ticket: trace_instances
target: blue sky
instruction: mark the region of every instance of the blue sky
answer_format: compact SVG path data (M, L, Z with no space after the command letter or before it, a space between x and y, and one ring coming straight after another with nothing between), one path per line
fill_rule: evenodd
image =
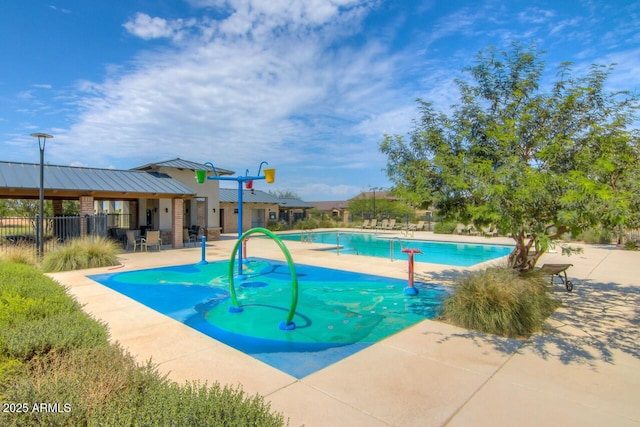
M478 51L490 45L506 49L511 42L534 43L546 51L547 79L553 79L558 63L571 60L575 74L584 73L592 63L618 64L609 80L610 90L640 91L640 2L629 0L487 0L483 1L441 0L123 0L17 0L3 2L0 23L0 160L38 163L39 155L33 131L53 134L45 153L47 163L124 169L176 157L201 162L210 161L221 168L254 173L263 159L278 170L275 185L258 184L258 189L292 191L306 200L344 200L372 187L390 187L384 171L385 158L377 148L385 134L407 134L417 113L415 99L424 97L446 111L458 98L454 78L463 77L462 68L472 64Z

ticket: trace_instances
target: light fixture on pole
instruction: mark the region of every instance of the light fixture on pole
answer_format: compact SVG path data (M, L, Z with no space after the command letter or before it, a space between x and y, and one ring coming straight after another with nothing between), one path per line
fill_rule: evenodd
M44 218L44 152L47 138L53 138L53 136L45 133L34 133L30 136L37 138L40 152L40 171L39 194L39 211L36 234L36 240L38 256L42 256L44 252L44 234L43 230Z
M385 188L379 187L371 187L370 185L370 190L374 191L373 192L373 217L376 218L377 218L376 205L376 191L378 190L382 190Z

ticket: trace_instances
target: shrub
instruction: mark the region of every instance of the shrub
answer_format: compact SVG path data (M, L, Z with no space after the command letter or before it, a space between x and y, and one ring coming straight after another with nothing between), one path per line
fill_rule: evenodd
M133 388L121 396L121 401L105 407L104 412L94 414L100 425L174 425L186 426L190 425L215 426L284 426L283 415L270 413L270 406L260 395L248 396L240 389L228 386L221 387L218 383L210 386L196 382L189 382L181 386L173 382L165 381L148 381L146 387Z
M287 229L287 226L285 222L279 221L275 221L271 220L273 221L268 221L266 225L266 228L271 231L282 231Z
M10 247L5 247L0 255L0 260L7 262L19 263L33 266L37 266L38 262L35 251L33 246L25 245L17 244L19 245L13 245Z
M446 321L466 328L509 337L525 337L540 329L546 318L560 305L549 293L546 280L538 274L521 275L515 270L504 267L493 267L472 274L463 278L458 282L454 293L444 301L441 316Z
M318 221L312 218L308 218L303 220L297 221L294 225L294 229L302 229L300 230L309 229L313 229L318 228L319 223L318 222Z
M29 365L28 374L16 380L6 391L7 399L17 402L58 402L70 405L71 411L61 413L24 415L20 421L25 425L87 425L89 420L94 419L93 425L107 425L99 422L95 417L104 413L104 407L113 402L121 402L122 396L128 393L128 389L137 387L148 388L140 377L150 381L156 380L155 372L137 366L132 356L116 345L102 345L91 348L76 349L66 353L53 352L41 357L34 358Z
M87 348L106 344L108 337L107 330L105 326L91 318L80 310L72 312L50 315L40 319L21 322L11 328L7 328L0 332L0 353L5 354L12 358L27 361L36 356L46 355L51 352L66 352L76 348Z
M270 407L260 396L248 397L239 389L191 383L181 386L162 376L153 364L137 365L133 357L118 346L107 343L107 328L82 311L78 303L67 295L64 288L32 267L3 262L0 266L0 400L7 402L47 402L49 411L23 413L0 412L0 425L38 426L43 425L89 426L118 425L175 425L282 426L284 422L282 414L270 413Z
M583 231L580 235L577 236L577 240L581 240L589 244L608 244L612 243L613 239L613 235L610 231L598 228L594 228Z
M626 241L624 247L628 250L634 250L634 251L639 249L639 246L637 242L633 241Z
M453 234L456 229L456 223L452 222L436 222L433 229L434 234Z
M119 265L117 255L120 251L118 244L110 239L98 236L88 236L83 238L73 239L66 243L46 253L42 261L42 269L46 272L54 272Z
M80 305L73 299L66 294L66 289L31 266L9 263L0 263L0 333L15 325L59 314L80 311Z

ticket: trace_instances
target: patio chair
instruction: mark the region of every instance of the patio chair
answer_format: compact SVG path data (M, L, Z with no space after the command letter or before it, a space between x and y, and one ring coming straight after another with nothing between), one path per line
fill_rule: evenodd
M134 230L127 230L126 233L126 250L129 250L130 246L132 250L134 253L138 247L142 250L141 242L142 244L142 240L140 237L136 236L136 234Z
M186 246L191 244L192 242L195 247L197 240L197 236L193 234L190 233L188 228L184 228L183 231L183 244Z
M156 230L152 231L151 230L146 232L146 237L142 239L141 247L146 251L148 251L150 247L156 247L159 252L161 249L162 242L160 238L160 231Z
M383 228L387 230L394 230L396 227L396 219L390 219L386 225L384 224L383 223Z
M377 225L377 219L372 219L367 227L364 227L370 229L375 229Z
M198 238L200 233L200 226L196 225L194 225L189 228L189 236L193 238L196 242Z
M361 229L368 228L369 224L369 220L367 219L368 220L364 220L363 224L360 227Z
M388 222L388 220L387 219L383 219L381 223L381 224L376 227L378 229L386 229Z

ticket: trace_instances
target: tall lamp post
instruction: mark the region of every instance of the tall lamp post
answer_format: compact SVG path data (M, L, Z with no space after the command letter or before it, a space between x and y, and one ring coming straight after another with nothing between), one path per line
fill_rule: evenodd
M373 192L373 217L376 218L377 218L376 205L376 192L377 190L381 190L384 188L380 187L370 187L370 191L371 189Z
M40 152L40 170L39 193L39 214L37 222L36 241L38 256L42 256L44 252L44 233L43 229L44 219L44 152L47 138L53 138L53 136L45 133L34 133L30 136L37 138Z

